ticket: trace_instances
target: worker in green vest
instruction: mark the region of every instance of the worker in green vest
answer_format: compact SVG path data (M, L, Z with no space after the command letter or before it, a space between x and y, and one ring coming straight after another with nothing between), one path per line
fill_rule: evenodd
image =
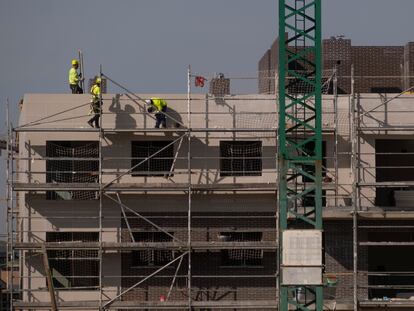
M94 125L95 123L95 128L99 128L99 121L101 114L101 108L102 104L101 97L101 78L97 77L99 78L96 78L95 82L91 88L90 93L92 94L91 103L91 109L90 113L93 113L94 115L88 122L88 124L92 127L94 127L93 123Z
M79 84L79 82L83 80L81 73L78 73L78 71L79 63L77 59L73 59L71 63L72 65L69 71L69 85L72 92L72 94L83 94L83 91Z
M154 97L146 101L147 105L149 106L147 110L149 112L155 112L156 121L155 128L159 128L161 124L162 128L166 128L166 119L167 103L166 101L160 98L158 98Z

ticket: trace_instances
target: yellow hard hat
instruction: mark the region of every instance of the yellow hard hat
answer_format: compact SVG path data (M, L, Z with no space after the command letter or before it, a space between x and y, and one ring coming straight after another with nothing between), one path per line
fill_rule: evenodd
M77 59L74 59L71 61L72 65L78 65L79 63Z
M100 84L101 82L101 78L97 77L99 78L96 78L96 82L95 80L96 84Z

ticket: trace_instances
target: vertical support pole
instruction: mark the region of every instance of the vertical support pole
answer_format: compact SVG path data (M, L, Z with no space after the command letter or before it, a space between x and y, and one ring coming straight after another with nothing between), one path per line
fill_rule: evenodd
M11 204L13 195L11 181L11 174L13 162L11 162L11 153L13 150L11 143L10 112L9 100L7 97L6 104L6 112L7 134L7 142L6 146L7 158L6 168L7 182L7 232L8 236L7 243L7 267L12 267L13 263L12 259L13 247L13 209ZM8 273L7 279L7 288L10 305L10 311L13 311L13 278L12 273Z
M80 86L85 94L86 91L84 87L84 78L85 80L84 71L83 54L81 50L78 50L78 56L80 67L80 71L82 80L80 82Z
M339 170L338 166L339 166L338 160L339 162L338 155L338 135L339 137L338 130L338 74L337 67L335 64L333 75L333 84L334 106L334 153L335 177L335 208L338 207L338 198L339 190L338 192L339 184Z
M285 31L286 27L285 20L285 0L279 0L279 62L278 66L279 74L279 81L278 85L279 89L279 110L278 143L279 147L278 154L279 155L278 162L278 201L279 215L278 220L279 224L278 229L279 242L278 271L279 278L278 282L279 298L279 310L288 310L288 288L284 286L282 280L283 276L282 267L283 239L283 230L287 230L287 185L286 178L287 164L284 156L281 156L282 146L286 144L285 135L281 135L281 131L285 131L285 110L286 82L286 69L285 65L287 56L285 50L286 50Z
M99 308L101 311L103 304L103 282L102 278L103 274L103 248L102 250L103 233L103 190L104 192L102 176L103 177L102 169L103 163L102 147L103 139L103 131L102 127L103 119L103 112L102 89L102 76L103 78L102 69L102 65L100 65L100 72L99 77L101 78L100 93L100 110L99 127L100 125L99 132L99 165L99 249L98 253L99 261L99 289L100 293L99 298Z
M323 218L322 213L322 27L321 22L322 18L321 14L321 0L315 0L314 5L314 28L315 26L314 42L315 76L315 111L316 109L315 118L315 155L314 159L316 163L315 172L315 224L316 222L315 229L322 230L322 222ZM323 310L323 293L321 287L317 287L316 290L319 294L320 298L316 297L316 310Z
M11 252L10 257L11 267L13 267L15 260L15 252L14 248L15 236L15 226L17 226L17 218L15 224L15 217L14 219L15 211L15 206L13 189L14 179L14 146L15 142L13 138L13 125L10 119L10 115L8 116L9 122L9 129L10 137L9 141L10 163L10 172L9 170L10 178L9 184L10 190L10 221L11 231L10 248ZM14 290L13 286L14 280L14 275L12 270L10 274L10 300L11 298L10 305L12 311L13 311L14 307L13 298ZM7 100L7 104L9 107L9 115L10 113L10 103L8 98Z
M192 224L192 193L191 158L191 67L189 64L188 69L188 78L187 85L188 89L187 96L187 108L188 130L187 136L188 146L187 160L188 164L188 225L187 223L188 235L187 247L188 249L188 280L187 284L188 288L188 309L191 310L192 308L192 261L191 263L192 256L192 252L191 248L192 240L191 230Z
M280 273L281 251L281 244L279 224L280 214L278 210L279 205L280 207L279 200L279 188L276 192L275 218L276 224L275 223L276 233L276 239L277 243L276 256L278 263L278 267L276 275L275 286L278 293L277 295L277 299L280 299L279 290L281 284L280 281L280 277L281 277ZM279 142L277 136L277 131L275 131L276 150L275 151L276 169L276 173L277 183L279 183L280 174L279 155L278 151L279 149ZM277 94L278 90L277 88L276 90L276 83L277 79L275 75L275 88L274 93ZM277 109L277 105L275 108ZM277 95L276 98L277 100Z
M354 66L352 63L351 68L351 111L352 115L351 122L351 138L352 154L351 152L352 160L352 175L353 181L352 185L353 195L353 253L353 302L354 310L358 311L358 221L359 203L358 185L357 185L359 177L359 168L357 150L358 152L358 126L359 116L356 115L357 110L356 103L355 91L354 86Z

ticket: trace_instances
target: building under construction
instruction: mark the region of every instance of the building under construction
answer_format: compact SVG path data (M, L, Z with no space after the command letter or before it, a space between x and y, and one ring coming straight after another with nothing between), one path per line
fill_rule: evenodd
M19 123L8 127L8 259L19 262L19 275L11 275L10 283L20 285L9 289L14 298L11 310L242 310L279 310L280 242L278 189L280 174L278 93L276 67L268 67L254 76L208 75L188 71L188 92L184 94L136 94L103 72L100 76L122 90L122 94L102 94L103 107L100 130L87 126L90 96L66 94L26 94L22 102ZM351 63L349 72L341 75L337 58L329 66L325 64L322 77L322 182L323 252L323 302L325 310L414 310L414 235L414 153L413 96L404 85L399 92L360 92L355 88L361 76L356 65ZM154 116L147 110L145 99L160 96L168 102L167 129L154 129ZM297 304L297 310L308 310L314 291L299 287L288 298ZM379 81L410 81L410 76L399 68L393 76L365 76L364 83L371 81L373 90ZM313 182L311 164L302 164L302 176L292 185L298 193ZM245 94L233 91L233 85L252 78L263 94ZM296 198L294 209L306 216L308 207L315 205L315 194ZM295 83L287 94L306 94L311 92L306 84ZM193 85L202 86L207 77L210 87L207 93L193 93ZM309 141L301 145L311 153L314 148ZM308 245L296 245L296 251L305 250ZM302 223L298 229L307 229Z
M190 305L195 309L230 308L271 309L277 307L277 139L276 95L178 94L162 94L169 104L167 130L153 129L154 118L146 112L142 99L155 95L126 93L122 95L104 94L102 130L87 127L89 95L69 95L25 94L18 126L10 128L9 172L10 188L9 224L15 238L10 244L20 262L19 299L13 303L15 309L50 309L55 302L59 309L98 309L100 305L108 309L184 309ZM325 305L333 310L353 310L353 294L356 286L358 303L364 308L379 306L412 308L413 285L413 189L414 148L411 110L414 96L401 94L352 94L346 95L324 95L323 100L323 163L324 275L333 286L325 288ZM229 86L231 78L224 81L212 80L214 87ZM327 75L327 84L335 85L337 77Z

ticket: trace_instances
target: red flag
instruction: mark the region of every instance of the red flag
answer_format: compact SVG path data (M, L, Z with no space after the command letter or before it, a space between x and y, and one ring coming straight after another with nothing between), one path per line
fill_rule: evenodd
M195 86L198 87L204 87L204 85L206 80L207 79L201 76L197 76L195 79Z

